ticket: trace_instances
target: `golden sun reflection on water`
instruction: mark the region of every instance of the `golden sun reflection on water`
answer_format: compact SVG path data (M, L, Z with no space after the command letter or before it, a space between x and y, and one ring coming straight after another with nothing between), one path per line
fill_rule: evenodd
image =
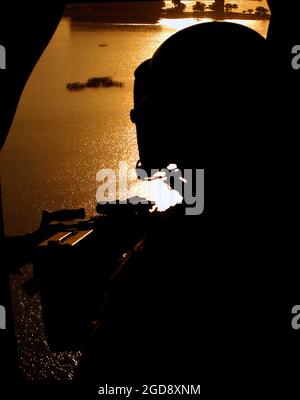
M212 22L214 20L207 18L200 19L192 18L180 18L176 19L161 19L158 23L158 25L167 28L175 30L180 30L197 24L202 23ZM248 20L228 19L223 22L228 22L240 24L244 26L248 27L256 31L266 38L269 24L269 20Z
M158 25L176 30L180 30L201 23L210 22L213 20L206 18L206 19L186 18L178 18L174 19L161 19L158 23Z

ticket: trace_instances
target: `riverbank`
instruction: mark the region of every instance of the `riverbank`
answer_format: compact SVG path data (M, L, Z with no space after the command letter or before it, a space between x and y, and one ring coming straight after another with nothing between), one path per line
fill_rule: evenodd
M270 14L262 15L236 12L224 13L224 16L217 16L214 11L203 11L205 12L196 11L190 12L186 11L178 11L173 9L169 9L163 13L162 17L167 19L188 18L202 19L202 18L218 20L226 20L230 19L239 20L270 20Z
M233 12L235 11L226 12L222 15L218 15L215 11L207 9L203 11L193 9L180 9L175 7L167 8L163 8L163 2L159 1L155 2L149 2L134 2L134 6L131 2L120 3L122 2L110 3L72 4L68 4L66 8L65 15L75 21L93 20L98 22L111 23L144 23L155 24L161 19L180 19L185 18L223 20L233 19L240 20L270 20L270 14L266 13L250 12L245 10L242 12Z

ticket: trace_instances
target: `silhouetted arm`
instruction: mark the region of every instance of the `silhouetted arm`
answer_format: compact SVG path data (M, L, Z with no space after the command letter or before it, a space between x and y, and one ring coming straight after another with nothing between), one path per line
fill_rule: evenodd
M28 0L20 3L9 2L1 4L0 21L0 45L4 47L6 51L6 69L0 69L1 104L0 113L0 149L2 148L11 124L23 89L36 63L46 47L52 36L63 14L65 5L65 1L39 3Z

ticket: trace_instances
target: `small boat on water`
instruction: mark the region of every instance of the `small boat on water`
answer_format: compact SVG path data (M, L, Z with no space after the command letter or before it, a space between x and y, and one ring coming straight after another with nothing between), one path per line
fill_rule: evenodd
M104 87L102 88L117 87L121 88L125 85L124 84L123 82L114 81L111 77L91 77L93 78L89 78L86 82L82 83L83 82L78 82L68 83L66 86L67 89L71 91L78 91L82 90L86 88L99 88Z

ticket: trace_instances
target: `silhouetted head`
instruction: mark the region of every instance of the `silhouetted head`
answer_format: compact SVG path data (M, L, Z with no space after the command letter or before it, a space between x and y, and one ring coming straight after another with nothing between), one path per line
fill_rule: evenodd
M131 114L132 120L136 123L139 151L142 167L147 170L154 168L163 168L174 162L181 168L203 167L208 159L208 154L218 157L226 152L233 142L241 153L246 151L248 141L262 131L267 119L264 109L269 97L270 89L267 75L270 67L270 56L267 41L255 31L236 24L216 22L196 25L178 32L164 42L150 59L141 64L135 72L134 109Z

